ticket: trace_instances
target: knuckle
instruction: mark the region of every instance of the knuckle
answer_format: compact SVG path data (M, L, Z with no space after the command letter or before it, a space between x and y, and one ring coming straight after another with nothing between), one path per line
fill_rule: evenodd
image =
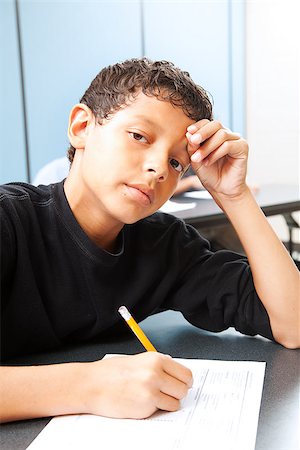
M193 374L191 370L189 368L188 371L188 384L190 385L193 381Z
M198 130L200 125L200 127L201 127L211 122L207 119L202 119L198 121L198 123L197 121L195 125L198 125Z
M150 365L152 365L152 367L157 367L161 365L162 359L164 355L161 354L157 352L146 352L145 355L145 359L146 357Z
M142 384L147 388L153 385L153 381L155 376L155 370L149 369L151 370L147 370L143 373L142 380Z
M169 405L169 411L173 411L173 412L177 411L180 407L180 400L172 398Z
M221 138L225 140L229 137L229 134L228 130L227 130L223 128L219 130L219 134Z
M244 139L242 137L241 141L247 153L249 150L249 146L248 142Z
M220 129L223 129L224 130L222 123L218 120L214 121L216 127Z
M193 384L193 375L191 370L188 370L188 372L186 378L186 383L187 391Z
M186 397L186 396L188 392L188 388L186 385L182 387L181 391L178 396L178 399L181 400Z
M231 146L231 141L227 141L227 139L223 144L223 149L225 150L229 150Z
M210 120L206 119L204 119L201 121L201 125L203 126L206 125L210 123Z

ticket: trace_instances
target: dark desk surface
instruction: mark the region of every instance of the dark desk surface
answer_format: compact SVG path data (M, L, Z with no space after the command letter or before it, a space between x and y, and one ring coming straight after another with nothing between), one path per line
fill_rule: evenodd
M264 338L243 336L231 329L221 333L215 334L198 329L187 323L180 314L171 311L150 317L143 322L141 326L158 350L176 357L189 358L233 360L266 361L266 373L257 433L256 450L299 450L299 393L300 381L299 377L300 359L300 350L288 350ZM14 362L17 364L35 364L74 361L90 361L102 358L107 353L124 353L131 354L143 351L142 347L135 337L130 335L120 340L116 339L109 343L102 342L79 346L69 347L59 351L33 356L29 360L20 358ZM21 450L27 447L48 422L49 418L4 424L0 426L0 449L5 450Z
M259 190L255 195L257 201L266 216L270 216L275 215L289 213L300 210L300 197L299 186L295 185L285 185L272 184L261 186ZM174 215L184 220L188 223L194 225L196 228L208 226L214 226L228 223L228 220L222 211L213 200L200 200L193 198L188 198L183 196L179 196L175 200L181 203L191 203L196 202L196 208L175 212Z

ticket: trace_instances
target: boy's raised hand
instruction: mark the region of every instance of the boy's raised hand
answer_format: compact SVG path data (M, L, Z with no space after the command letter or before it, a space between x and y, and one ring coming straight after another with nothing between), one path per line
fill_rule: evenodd
M114 357L91 363L86 380L89 391L87 397L87 412L99 415L118 418L134 418L139 419L148 417L158 410L175 411L180 408L180 400L185 397L192 384L192 375L191 371L168 356L154 352L145 352L137 355Z
M246 175L248 152L248 146L246 141L237 134L223 127L220 122L203 119L189 126L187 130L186 136L188 140L188 152L191 159L191 164L193 169L206 189L216 198L225 197L232 198L237 197L243 193L246 187L245 181Z

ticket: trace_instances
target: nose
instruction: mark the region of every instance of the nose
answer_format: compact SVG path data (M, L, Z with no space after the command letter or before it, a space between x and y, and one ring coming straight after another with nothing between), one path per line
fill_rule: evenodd
M168 176L168 168L169 162L167 157L161 153L158 153L155 155L152 153L147 159L144 164L144 167L147 172L150 173L155 180L159 182L162 182L166 180Z

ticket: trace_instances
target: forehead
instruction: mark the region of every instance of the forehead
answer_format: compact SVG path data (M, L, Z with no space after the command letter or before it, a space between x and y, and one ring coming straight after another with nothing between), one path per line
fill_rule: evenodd
M164 100L161 100L154 96L150 96L140 93L133 99L128 101L126 105L122 106L113 116L117 121L125 121L136 120L158 128L168 128L173 125L180 129L185 133L187 127L196 121L190 119L180 107L176 107L169 102Z

